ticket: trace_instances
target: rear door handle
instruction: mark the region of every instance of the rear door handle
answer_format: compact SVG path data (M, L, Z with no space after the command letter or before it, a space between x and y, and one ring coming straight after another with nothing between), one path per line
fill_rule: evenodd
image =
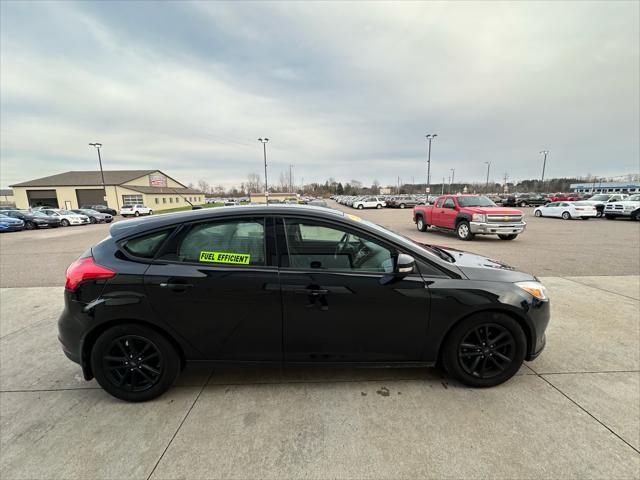
M174 291L183 291L188 289L189 288L193 287L193 285L192 284L180 283L161 283L158 285L162 288L170 289Z
M302 294L315 296L324 295L329 293L329 291L325 289L299 289L295 290L296 295L297 294Z

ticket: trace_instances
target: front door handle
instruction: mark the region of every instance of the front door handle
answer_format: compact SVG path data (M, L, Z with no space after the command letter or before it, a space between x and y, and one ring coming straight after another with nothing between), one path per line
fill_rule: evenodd
M162 288L164 288L169 289L175 291L184 291L194 286L192 284L180 283L161 283L158 285Z
M329 291L325 289L299 289L295 290L296 295L297 294L302 294L316 296L324 295L329 293Z

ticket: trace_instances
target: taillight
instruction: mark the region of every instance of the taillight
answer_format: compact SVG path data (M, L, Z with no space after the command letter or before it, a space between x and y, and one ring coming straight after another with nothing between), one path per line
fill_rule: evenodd
M575 210L580 211L586 210L584 208L580 207L576 207Z
M68 268L66 272L66 279L65 288L71 291L75 291L81 282L88 280L102 278L110 278L116 275L116 272L95 263L93 257L89 256L90 257L81 258L72 263Z

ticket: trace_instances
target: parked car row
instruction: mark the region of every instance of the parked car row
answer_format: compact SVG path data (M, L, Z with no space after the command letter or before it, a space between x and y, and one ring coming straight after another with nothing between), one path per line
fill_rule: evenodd
M336 196L330 197L339 203L356 209L373 208L398 208L403 209L409 207L413 207L420 204L424 204L428 202L427 195L367 195L365 196Z
M106 213L102 213L96 210L85 208L67 210L63 209L42 207L36 207L30 210L10 208L6 209L0 209L0 232L19 231L24 229L31 230L43 228L52 228L101 223L111 223L113 220L113 215Z

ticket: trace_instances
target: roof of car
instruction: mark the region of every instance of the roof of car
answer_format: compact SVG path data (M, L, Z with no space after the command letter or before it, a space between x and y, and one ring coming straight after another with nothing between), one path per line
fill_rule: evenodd
M110 235L115 238L126 236L145 231L190 221L196 221L225 216L243 216L249 214L261 215L286 214L299 214L324 218L345 219L352 221L359 221L358 217L350 214L346 214L342 211L309 205L283 204L253 204L247 205L209 208L164 214L138 218L114 223L110 229Z

